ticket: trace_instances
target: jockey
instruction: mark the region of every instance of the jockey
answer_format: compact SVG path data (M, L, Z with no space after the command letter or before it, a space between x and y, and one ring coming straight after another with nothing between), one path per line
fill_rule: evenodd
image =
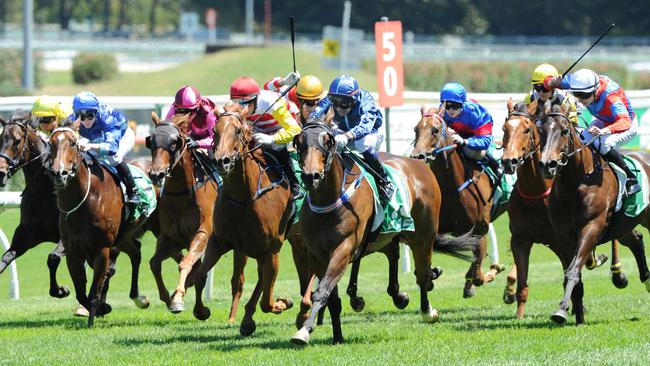
M346 146L361 153L377 179L377 184L381 202L386 203L394 192L394 187L387 177L387 173L378 156L377 151L383 139L384 135L379 130L383 122L383 117L372 96L368 91L360 89L356 79L348 75L341 75L333 80L330 85L328 95L320 101L310 117L318 117L327 113L331 106L335 113L333 131L335 133L336 147L340 152Z
M641 189L637 179L631 170L627 167L622 156L616 148L632 139L637 133L638 121L624 90L616 83L606 76L600 75L589 69L582 69L564 78L560 76L548 77L544 80L544 85L549 88L569 89L578 100L584 105L594 118L592 120L588 130L582 132L583 139L588 141L594 136L601 136L593 144L608 162L615 164L621 168L627 174L626 190L628 195L632 195Z
M52 98L45 95L37 98L32 105L32 115L35 116L38 123L38 132L42 139L47 139L53 130L57 128L63 120L72 114L72 109L70 105L66 105L58 102Z
M174 102L171 106L167 114L166 119L171 119L177 114L189 116L190 127L188 147L192 148L197 147L208 151L212 151L213 145L214 126L216 122L216 117L213 111L215 107L215 103L206 97L202 97L197 89L191 86L184 86L177 91Z
M267 147L270 152L277 158L289 182L292 198L296 200L303 197L302 191L294 171L292 163L286 144L302 131L295 117L290 111L289 103L283 99L278 99L280 95L275 92L267 90L261 90L256 81L248 77L241 77L233 82L230 87L230 97L232 102L248 107L250 112L247 118L251 122L255 121L253 138L258 143Z
M127 204L133 206L139 203L134 180L130 170L123 160L124 156L133 148L135 141L135 132L128 127L127 119L122 113L115 110L109 105L100 102L93 93L85 91L75 95L73 102L74 118L80 119L79 135L84 138L79 141L80 149L85 152L89 151L102 158L116 168L119 177L125 183L128 197Z
M300 119L301 123L305 123L320 101L328 95L323 90L322 83L316 76L310 75L306 75L297 83L296 94L300 110Z
M577 101L574 96L564 91L557 89L546 89L543 83L546 78L550 76L557 77L559 74L557 70L554 66L547 63L543 63L536 67L531 76L532 89L523 101L528 105L536 100L538 101L540 114L540 116L543 110L540 106L549 99L552 105L561 105L569 111L569 120L576 125L578 124L578 112Z
M456 132L451 138L459 147L463 147L462 152L469 158L473 160L479 160L486 156L489 165L495 173L500 174L501 171L499 162L490 152L490 147L493 141L492 131L493 123L492 117L486 109L475 101L467 100L465 88L459 83L451 82L444 85L440 93L441 108L444 106L445 111L443 117L448 126Z

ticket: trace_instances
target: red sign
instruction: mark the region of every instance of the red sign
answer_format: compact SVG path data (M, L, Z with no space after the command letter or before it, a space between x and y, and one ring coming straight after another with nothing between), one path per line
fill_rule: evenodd
M379 94L379 104L383 107L399 106L403 104L403 73L402 50L402 26L401 21L393 21L387 22L381 21L375 23L376 53L377 78Z
M206 10L205 17L205 23L208 29L214 29L216 28L217 20L217 10L213 8L209 8Z

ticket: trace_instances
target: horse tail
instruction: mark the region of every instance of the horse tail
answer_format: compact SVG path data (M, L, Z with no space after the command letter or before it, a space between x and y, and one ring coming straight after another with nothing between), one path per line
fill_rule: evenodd
M474 255L466 254L479 249L482 236L472 234L473 228L465 234L456 237L446 234L437 234L435 240L433 249L438 252L455 257L468 262L472 262L474 259Z

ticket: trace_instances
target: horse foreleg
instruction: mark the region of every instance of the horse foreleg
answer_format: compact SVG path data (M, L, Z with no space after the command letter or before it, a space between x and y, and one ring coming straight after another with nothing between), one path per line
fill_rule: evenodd
M131 262L132 267L131 284L129 296L138 308L145 309L149 307L150 303L146 296L139 295L139 270L141 262L141 243L137 238L132 238L123 250L128 256Z
M320 281L317 289L313 296L313 307L309 316L301 328L295 334L291 339L292 343L303 345L309 344L310 334L315 328L315 318L321 308L327 304L330 294L337 285L344 273L354 250L354 242L348 238L335 249L331 256L326 270L324 275ZM338 325L338 328L333 328L333 334L341 339L332 340L338 343L343 342L342 333L340 325L340 321L333 321L333 327Z
M265 253L261 262L262 268L263 290L260 305L262 312L266 313L271 312L275 314L279 314L286 310L290 309L293 305L293 302L287 298L279 298L275 301L273 297L275 281L279 270L279 253Z
M341 301L338 292L338 286L335 286L330 295L328 299L327 306L329 311L332 324L333 332L333 339L332 343L335 344L343 343L344 341L342 333L341 321L340 316L342 310Z
M66 261L66 264L75 289L75 295L78 303L86 309L91 308L86 293L86 282L87 284L86 272L84 264L85 259L81 256L68 253Z
M198 320L207 320L211 314L209 309L204 305L202 296L205 285L206 284L207 274L216 264L223 254L224 254L231 248L221 242L218 242L213 235L208 240L206 247L205 254L200 266L196 270L194 274L195 280L195 287L196 299L193 314Z
M10 264L16 259L24 254L28 250L34 247L41 242L34 234L35 234L22 224L20 224L15 231L9 249L4 253L0 262L0 274L3 273L6 268Z
M257 267L258 279L254 289L249 300L245 306L245 312L244 316L240 325L240 334L243 336L248 336L255 332L256 328L256 324L253 318L255 312L257 307L257 303L262 293L263 283L263 277L262 266L259 259L257 261Z
M628 281L627 277L623 271L622 266L619 255L619 241L615 239L611 241L612 247L611 255L612 255L610 270L611 274L611 281L617 288L622 289L628 286Z
M392 299L395 306L399 309L403 309L409 304L409 298L407 294L400 290L398 275L400 252L399 241L399 237L394 237L389 245L384 246L381 250L386 256L389 264L389 281L387 289L387 292Z
M88 327L93 327L95 315L103 315L104 309L99 310L100 304L101 306L100 300L102 289L109 270L110 256L110 247L102 247L95 257L93 268L94 270L93 279L89 293L90 305L89 309Z
M419 245L409 244L414 257L415 267L416 281L420 289L420 311L424 322L429 323L435 323L439 318L438 311L432 307L428 299L429 284L431 280L432 273L431 266L431 260L433 245L433 240L429 245Z
M514 286L517 281L517 267L514 262L510 271L507 276L507 282L504 291L503 296L503 300L505 304L510 304L514 303L515 299L515 295L516 291Z
M186 308L183 299L185 295L188 276L197 260L198 261L205 251L206 245L208 238L208 232L204 229L200 228L196 233L189 247L188 251L179 264L179 278L169 309L173 313L178 313L184 311Z
M515 265L512 267L516 269L516 277L517 287L515 297L517 301L516 318L520 320L524 318L525 307L528 297L528 288L527 279L529 268L529 261L532 245L532 241L525 239L518 235L513 235L511 239L511 249L513 256Z
M63 246L62 241L59 241L55 249L48 255L47 264L49 271L50 283L50 287L49 292L50 296L57 298L63 298L69 296L69 289L63 286L59 286L56 276L57 271L62 257L65 256L65 250Z
M247 257L238 251L234 251L233 262L233 271L231 279L231 292L232 298L230 311L229 316L229 322L233 324L235 320L239 302L242 295L245 280L244 271L247 261Z
M299 329L307 318L312 305L311 300L311 293L314 279L313 272L309 264L309 255L302 239L300 236L295 235L289 238L291 245L293 261L299 278L300 291L301 297L300 310L296 317L296 327Z
M169 307L171 302L169 291L167 289L162 276L162 262L166 259L174 255L178 254L177 250L170 241L161 235L157 240L156 248L154 254L149 262L150 268L156 283L159 295L159 299L164 302L167 307Z

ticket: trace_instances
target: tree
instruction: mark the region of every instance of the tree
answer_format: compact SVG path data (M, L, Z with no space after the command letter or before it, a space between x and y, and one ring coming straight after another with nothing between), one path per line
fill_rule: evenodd
M69 24L71 15L69 3L67 0L60 0L59 3L59 23L62 30L68 30L69 28Z

